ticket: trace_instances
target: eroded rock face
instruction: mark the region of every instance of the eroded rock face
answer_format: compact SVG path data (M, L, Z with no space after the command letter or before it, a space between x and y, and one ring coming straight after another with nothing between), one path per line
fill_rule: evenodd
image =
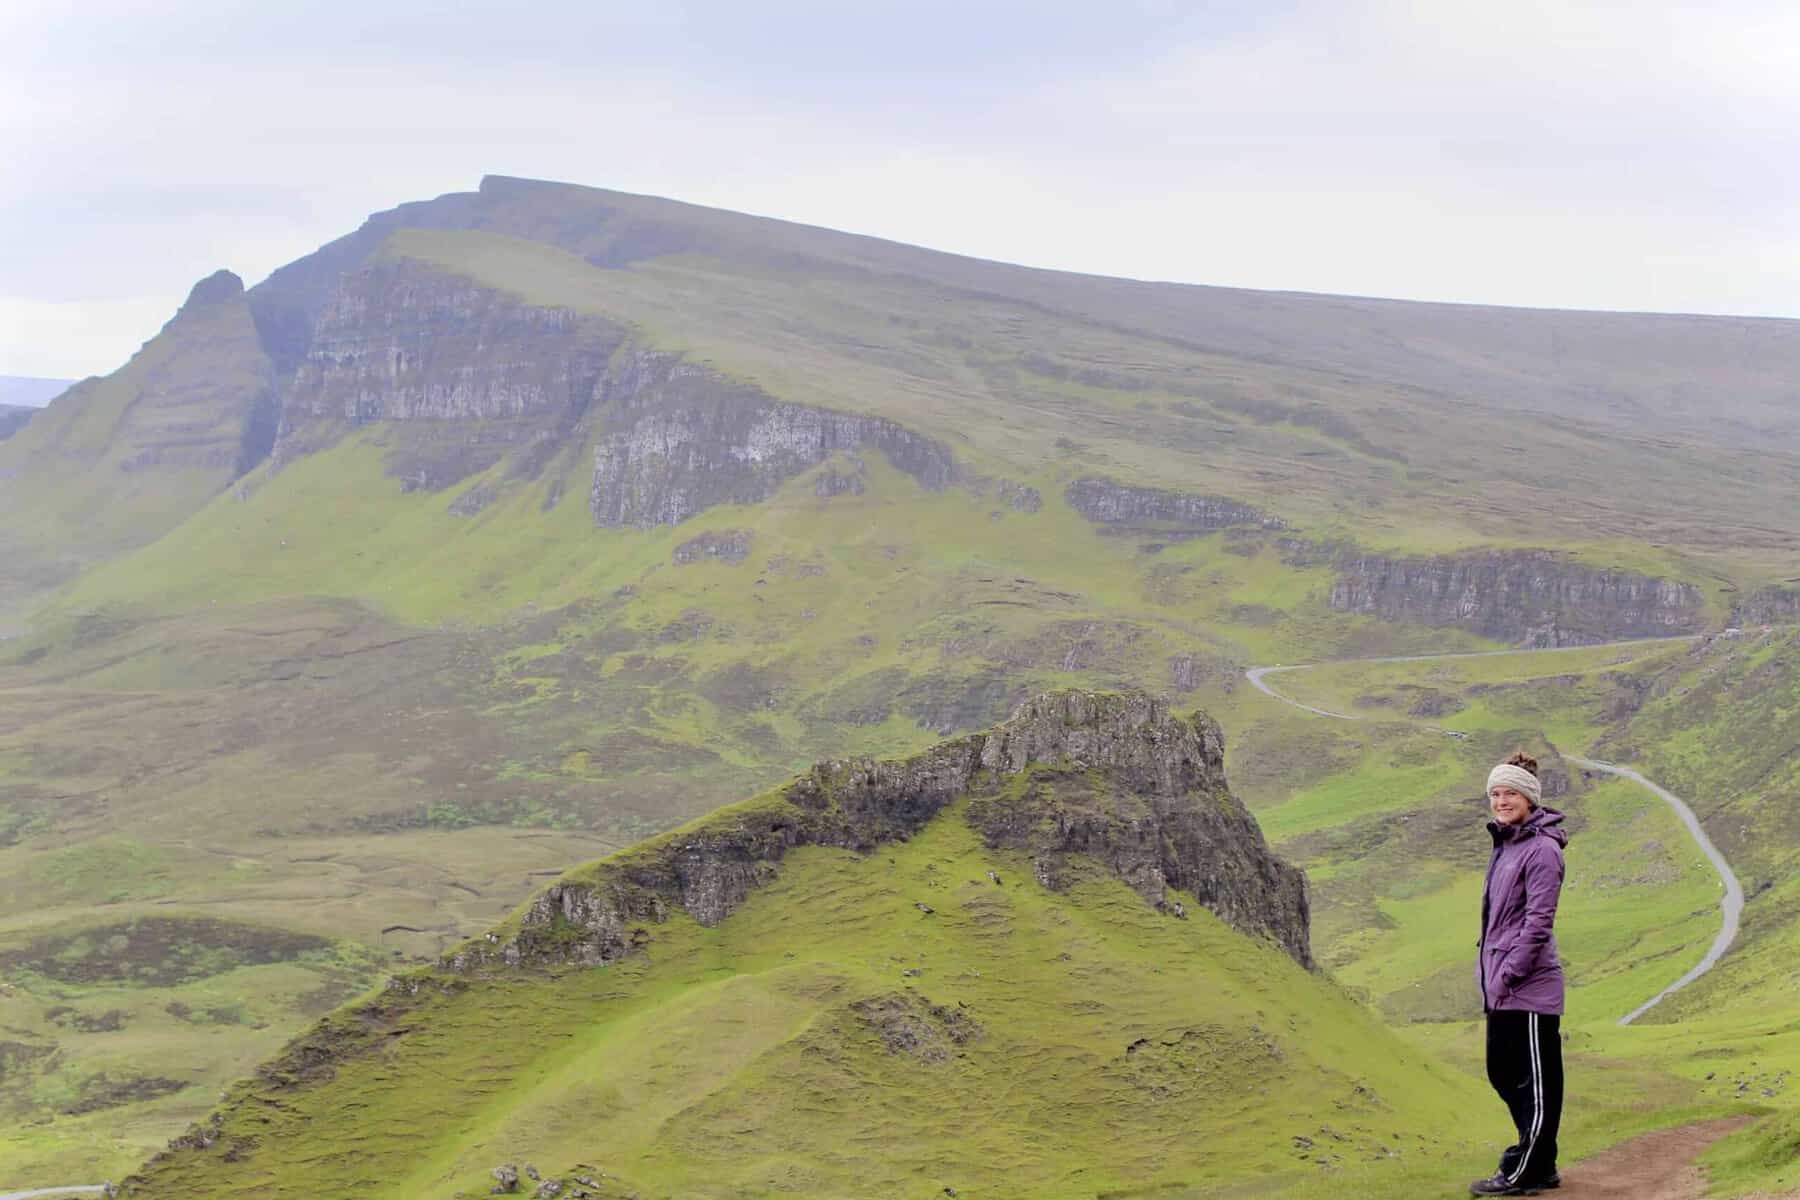
M1756 590L1733 608L1728 624L1732 626L1759 626L1769 624L1800 622L1800 588L1771 585Z
M991 731L945 742L905 761L857 759L824 762L762 802L727 809L693 828L669 834L555 883L530 901L514 934L471 942L448 960L453 969L556 963L600 964L620 958L651 938L650 928L678 908L708 927L724 919L757 887L773 878L788 848L822 844L860 851L912 836L959 797L971 796L968 819L992 846L1030 853L1042 884L1059 888L1090 863L1124 878L1151 903L1172 912L1171 887L1190 891L1222 919L1248 934L1272 939L1299 962L1310 966L1307 895L1303 874L1271 855L1256 823L1225 786L1221 731L1203 713L1183 720L1148 695L1066 691L1034 696Z
M1256 508L1225 497L1125 485L1097 477L1085 477L1071 482L1065 490L1065 499L1089 521L1106 526L1204 532L1236 526L1253 525L1268 529L1286 529L1286 522Z
M604 437L596 452L590 507L598 525L647 528L678 523L714 505L755 503L767 499L785 482L842 451L877 450L926 488L940 491L953 480L956 465L948 447L886 419L780 402L759 390L668 354L640 353L605 384Z
M308 349L283 393L274 452L278 462L305 454L334 430L380 421L399 423L388 445L387 468L407 490L440 490L487 469L511 451L526 448L519 460L530 475L565 446L600 393L609 361L626 336L620 327L561 308L532 306L510 295L412 261L377 262L343 278L310 334Z
M345 277L323 314L284 405L284 425L312 417L339 418L354 425L375 421L450 420L501 420L542 415L561 416L584 410L596 395L610 355L624 341L624 330L562 308L529 306L514 297L410 260L377 263Z
M1188 722L1170 716L1164 703L1139 693L1120 697L1066 691L1029 700L1012 720L995 730L984 747L983 762L1002 774L1030 775L1017 793L975 799L968 817L991 845L1032 853L1040 882L1056 889L1080 859L1096 861L1108 867L1158 908L1171 908L1170 887L1188 891L1223 920L1242 931L1275 939L1300 963L1310 964L1308 905L1303 874L1270 854L1257 824L1225 786L1222 736L1217 724L1201 713Z
M1342 557L1328 601L1333 610L1368 614L1386 620L1465 628L1488 637L1535 646L1583 645L1624 638L1676 635L1701 631L1706 623L1703 597L1697 587L1680 581L1588 567L1546 550L1509 550L1426 558Z
M984 1032L979 1024L962 1011L950 1006L934 1005L914 994L895 992L858 1000L848 1007L854 1020L878 1034L887 1053L915 1058L928 1064L946 1062L959 1047L982 1038Z
M753 533L747 530L723 530L704 533L679 544L672 553L672 561L679 565L710 561L719 561L738 566L749 557L753 543Z
M121 472L193 471L213 475L220 487L254 466L267 447L262 425L272 416L275 391L272 366L259 344L239 277L223 269L197 282L179 311L132 361L142 368L135 378L139 388L112 429L109 451ZM72 388L69 396L76 407L101 384L86 380Z

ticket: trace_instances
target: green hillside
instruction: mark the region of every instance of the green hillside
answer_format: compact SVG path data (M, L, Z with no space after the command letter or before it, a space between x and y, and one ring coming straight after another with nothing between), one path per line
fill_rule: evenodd
M132 1196L432 1196L486 1189L493 1167L524 1164L594 1195L1045 1195L1174 1190L1265 1175L1306 1181L1323 1167L1379 1161L1390 1179L1466 1161L1473 1148L1457 1113L1473 1099L1473 1084L1406 1047L1330 983L1212 916L1192 893L1167 893L1161 912L1105 865L1146 817L1174 840L1190 814L1232 807L1204 732L1139 702L1080 695L1048 699L978 742L895 764L830 764L779 794L719 814L566 878L548 895L554 919L537 902L498 932L528 965L509 969L482 939L438 969L413 973L317 1027L230 1095L221 1116L127 1187ZM682 909L620 925L621 955L596 968L566 964L588 929L612 930L606 904L632 909L662 860L729 872L761 821L815 821L811 787L822 787L854 829L878 830L909 812L960 753L1000 758L902 840L856 848L801 845L764 870L738 909L719 919L708 886L684 875ZM1231 856L1261 853L1253 840L1204 844L1205 876L1229 875ZM1058 844L1072 820L1112 834ZM1237 922L1280 918L1236 911Z
M1248 665L1689 633L1800 617L1800 441L1789 395L1800 346L1791 322L1502 310L1162 285L1035 271L622 193L493 177L477 191L399 207L245 291L222 272L118 373L74 386L0 451L0 963L8 1072L0 1093L0 1156L28 1179L118 1175L211 1107L213 1095L328 1006L488 928L548 878L774 785L821 758L911 755L945 736L989 726L1047 687L1137 688L1218 714L1231 736L1234 778L1278 844L1314 875L1319 956L1353 996L1457 1060L1470 848L1444 802L1474 796L1484 762L1513 743L1606 750L1700 792L1748 733L1727 715L1754 696L1778 728L1793 675L1756 662L1652 685L1720 696L1709 709L1646 701L1660 659L1578 648L1553 694L1498 658L1451 680L1373 668L1279 676L1384 722L1330 731L1246 688ZM1662 810L1624 785L1573 781L1587 835L1629 846L1576 918L1593 954L1577 989L1608 1012L1707 937L1701 875ZM1733 755L1764 766L1708 824L1767 853L1734 981L1782 1010L1784 821L1778 740ZM193 977L71 969L118 944L209 964ZM1710 1096L1660 1057L1643 1068L1646 1123Z
M0 578L0 635L13 633L17 617L47 592L89 566L155 540L219 492L258 454L256 447L272 417L273 378L237 276L222 272L199 283L177 315L118 372L76 384L0 445L0 557L8 566Z
M1363 716L1358 723L1321 720L1287 710L1260 718L1336 748L1339 762L1324 783L1259 813L1276 849L1306 868L1315 884L1319 955L1395 1020L1414 1021L1419 1043L1451 1055L1480 1053L1464 1026L1446 1022L1467 1017L1466 967L1456 946L1432 947L1434 908L1470 912L1478 902L1482 854L1468 821L1444 813L1456 793L1477 794L1482 767L1529 728L1553 730L1559 746L1631 764L1688 800L1743 882L1748 898L1740 936L1718 966L1622 1030L1613 1022L1696 963L1719 928L1717 877L1667 808L1642 788L1565 771L1573 790L1551 802L1571 814L1570 876L1558 932L1571 980L1568 1030L1603 1075L1624 1061L1665 1074L1665 1098L1750 1105L1763 1118L1708 1155L1727 1194L1797 1184L1800 1048L1792 962L1800 945L1800 914L1795 905L1790 721L1800 687L1794 630L1673 643L1405 663L1344 664L1273 676L1284 693L1310 704ZM1398 781L1390 761L1425 745L1458 747L1468 773L1422 808ZM1361 793L1352 818L1297 837L1283 837L1285 809L1315 797ZM1366 830L1381 795L1390 796L1385 824L1406 830L1404 850ZM1237 753L1255 754L1272 732L1248 733ZM1409 872L1403 885L1381 884L1399 869L1398 848ZM1447 740L1431 726L1468 731L1471 742ZM1428 700L1429 720L1404 714Z

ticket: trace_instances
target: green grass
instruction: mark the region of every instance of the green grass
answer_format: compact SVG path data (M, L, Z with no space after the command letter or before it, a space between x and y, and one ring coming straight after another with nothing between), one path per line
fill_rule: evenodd
M1407 1049L1332 985L1200 913L1185 923L1157 914L1118 881L1092 877L1064 896L1031 883L1029 864L987 851L955 811L909 842L868 856L803 848L784 861L780 876L714 930L676 919L657 928L645 954L599 970L476 979L467 990L440 996L428 977L406 1034L379 1054L342 1061L328 1084L276 1092L252 1083L236 1091L225 1131L259 1139L238 1167L206 1154L179 1155L167 1168L185 1196L232 1195L249 1186L266 1195L446 1196L480 1186L491 1165L529 1161L553 1175L596 1163L644 1195L740 1195L788 1186L809 1194L861 1193L1071 1196L1260 1176L1291 1178L1374 1154L1398 1167L1423 1159L1454 1176L1486 1151L1457 1116L1477 1095L1472 1082ZM962 1013L981 1033L916 1054L890 1052L879 1024L858 1016L859 1002L885 996ZM320 1160L316 1144L356 1147Z
M1514 744L1536 745L1537 729L1554 732L1569 749L1629 762L1693 802L1752 894L1739 942L1718 968L1625 1029L1612 1022L1690 966L1718 931L1718 880L1670 812L1646 791L1623 781L1594 782L1557 801L1576 825L1558 937L1570 974L1571 1080L1587 1072L1586 1097L1572 1089L1570 1112L1596 1147L1635 1128L1731 1107L1761 1115L1751 1127L1723 1140L1705 1157L1720 1195L1793 1187L1792 1137L1800 1054L1792 1019L1800 1003L1790 965L1800 948L1800 895L1784 868L1794 854L1786 768L1794 703L1792 633L1763 637L1393 664L1342 664L1274 676L1270 682L1297 700L1365 715L1356 723L1307 717L1261 697L1242 697L1235 706L1236 729L1256 747L1267 743L1261 725L1312 738L1311 757L1331 764L1319 783L1290 764L1291 790L1258 781L1257 806L1279 849L1308 869L1315 888L1315 945L1321 961L1397 1021L1422 1045L1477 1069L1480 1042L1457 1018L1475 1004L1468 962L1483 859L1477 806L1461 821L1441 808L1477 795L1484 766ZM1389 786L1430 741L1459 747L1467 762L1422 808L1397 803ZM1582 1111L1609 1091L1636 1087L1647 1100L1639 1117L1615 1126ZM1424 687L1454 697L1465 706L1457 713L1397 721ZM1423 729L1430 724L1467 730L1475 740L1458 744ZM1369 831L1369 820L1406 833L1385 841ZM1347 796L1354 812L1334 825Z
M1491 646L1467 633L1389 625L1328 611L1329 566L1293 567L1275 536L1102 537L1060 499L1080 474L1232 495L1286 516L1302 535L1403 555L1548 545L1594 565L1700 580L1711 603L1796 570L1791 513L1777 505L1746 526L1741 498L1787 470L1776 451L1735 446L1728 422L1685 425L1657 407L1629 427L1570 391L1539 414L1516 393L1562 388L1575 369L1443 331L1334 344L1326 358L1268 350L1307 341L1279 323L1246 336L1226 309L1201 321L1165 294L973 265L906 266L870 249L746 250L720 215L683 215L724 240L606 270L582 259L611 226L580 196L494 201L492 232L403 231L382 252L630 326L639 346L680 352L788 400L885 415L947 442L975 481L932 494L870 453L867 493L822 501L804 474L763 505L711 509L674 530L596 530L580 475L546 512L547 480L512 478L510 461L439 494L402 492L391 462L418 426L319 429L321 450L254 473L228 494L224 470L118 469L165 431L147 413L200 422L210 400L242 393L260 369L241 308L190 335L177 329L0 448L1 535L0 642L0 937L13 940L201 904L410 957L486 927L551 872L673 825L830 755L910 753L940 733L990 724L1021 694L1056 683L1174 690L1174 662L1187 662L1199 689L1176 698L1218 713L1230 731L1234 778L1278 839L1314 871L1321 939L1341 976L1393 1021L1444 1013L1461 987L1467 846L1433 826L1420 864L1372 835L1473 791L1480 766L1442 738L1374 724L1335 730L1251 694L1237 674L1247 664ZM1515 735L1634 760L1697 801L1757 892L1741 951L1666 1011L1696 1021L1716 1007L1786 1013L1800 902L1792 877L1792 664L1779 644L1747 643L1698 655L1667 647L1290 673L1273 682L1329 708L1402 719L1426 688L1455 696L1458 711L1424 720L1470 733L1485 753ZM1578 991L1598 1012L1639 993L1705 933L1703 879L1655 808L1616 784L1581 794L1608 862L1590 901L1571 893L1570 930L1590 951ZM159 1140L301 1019L273 966L245 967L243 1001L269 1028L197 1052L188 1090L43 1124L0 1124L0 1157L31 1167L113 1166ZM32 1025L64 1057L33 1084L69 1095L115 1067L101 1033ZM725 528L753 534L746 563L673 564L681 540ZM1491 478L1488 448L1532 444L1538 481ZM1627 1039L1604 1069L1660 1078L1665 1051ZM215 1031L146 1017L172 1063ZM1642 349L1619 352L1593 395L1641 386ZM1024 515L997 501L998 478L1038 487L1043 511ZM499 498L472 518L449 513L453 497L480 481ZM1725 1150L1735 1182L1756 1178L1752 1151ZM146 988L126 1008L184 1003L166 989ZM589 462L596 428L571 435L570 461ZM1334 331L1370 318L1353 303L1330 311ZM68 582L28 630L16 614Z

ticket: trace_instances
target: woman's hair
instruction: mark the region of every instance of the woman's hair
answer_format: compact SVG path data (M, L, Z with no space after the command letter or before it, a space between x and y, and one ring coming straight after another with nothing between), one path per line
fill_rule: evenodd
M1539 765L1537 759L1529 755L1522 750L1517 750L1506 760L1506 764L1520 767L1535 777L1539 776Z

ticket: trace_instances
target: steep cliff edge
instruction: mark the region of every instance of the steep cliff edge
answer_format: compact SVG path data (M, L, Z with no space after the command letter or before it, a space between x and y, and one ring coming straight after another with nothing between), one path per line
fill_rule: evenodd
M625 341L625 329L560 308L531 305L509 295L405 259L377 261L344 277L320 314L281 402L280 432L274 449L277 464L299 458L345 430L377 422L391 423L387 468L409 490L441 490L489 468L509 454L515 455L515 474L534 475L557 454L576 449L585 437L582 425L613 355Z
M282 398L277 464L300 458L350 429L383 422L388 469L409 490L442 490L510 458L509 477L535 477L553 460L566 476L591 467L572 456L594 444L587 499L596 525L646 527L678 523L717 504L750 504L769 498L784 482L842 452L878 450L928 490L942 490L957 477L950 449L891 420L787 402L677 354L645 350L619 325L563 307L536 304L407 258L379 258L343 278L322 309ZM471 512L492 499L491 489L472 494L453 511Z
M1757 626L1800 622L1800 586L1769 585L1752 591L1733 607L1728 624L1735 626Z
M470 943L450 958L455 969L614 961L636 949L632 926L683 911L704 926L717 925L775 873L776 864L794 847L823 844L865 852L912 835L959 799L969 798L966 819L991 847L1028 853L1039 883L1056 890L1081 857L1105 865L1159 909L1176 910L1168 889L1182 889L1241 932L1274 940L1300 964L1311 965L1304 876L1271 854L1257 825L1225 785L1222 733L1204 713L1182 720L1149 695L1068 691L1041 695L1023 703L1008 722L900 761L827 761L772 795L736 806L569 875L533 898L509 928Z
M1083 477L1068 484L1064 497L1085 519L1110 531L1126 534L1151 533L1207 533L1232 527L1249 526L1278 530L1288 527L1282 519L1230 498L1123 484L1101 477Z
M596 451L589 505L599 526L674 525L715 504L751 504L769 498L786 481L842 451L875 449L929 490L943 490L956 476L955 462L947 446L886 419L787 403L672 355L639 353L604 382L604 435Z
M102 379L87 379L69 390L31 422L28 435L13 442L19 453L36 455L30 467L57 461L62 469L103 463L122 473L158 468L229 475L242 469L246 458L254 455L255 425L270 403L273 370L257 338L240 278L223 269L195 283L182 307L121 371Z
M1611 640L1696 633L1706 628L1708 616L1703 595L1694 584L1631 572L1592 568L1555 552L1540 550L1505 550L1422 558L1346 555L1336 561L1337 577L1328 595L1331 609L1374 616L1383 620L1462 628L1498 640L1543 647L1583 645Z

